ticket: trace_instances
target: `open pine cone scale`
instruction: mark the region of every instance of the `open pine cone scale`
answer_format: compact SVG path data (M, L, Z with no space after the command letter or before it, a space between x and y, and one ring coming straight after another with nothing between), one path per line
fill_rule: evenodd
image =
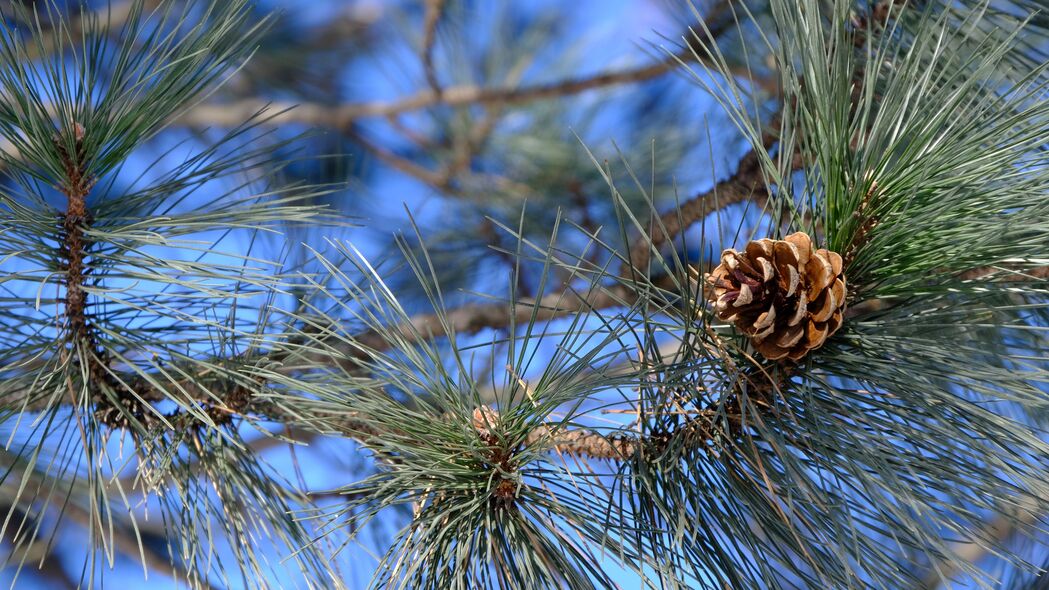
M841 326L845 304L846 292L842 256L826 249L813 249L811 237L800 231L780 240L765 239L750 241L742 252L732 249L723 251L720 264L706 277L710 287L707 296L714 303L716 316L725 321L732 321L741 332L750 338L762 355L771 360L787 358L797 361L810 351L820 347Z

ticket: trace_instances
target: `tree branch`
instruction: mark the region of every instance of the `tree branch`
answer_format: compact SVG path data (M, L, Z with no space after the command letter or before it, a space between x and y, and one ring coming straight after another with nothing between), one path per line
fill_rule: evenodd
M661 76L675 69L683 61L692 58L691 51L682 51L648 65L619 71L607 72L588 77L512 88L488 88L471 85L451 86L438 93L431 89L393 101L379 101L331 106L312 103L297 104L249 99L229 104L201 104L184 114L175 122L191 126L228 126L239 125L262 110L279 113L266 121L270 124L300 123L310 125L346 129L352 122L363 118L386 117L437 106L496 105L511 105L561 97L619 85L641 82Z
M266 121L270 124L298 123L346 130L355 120L369 118L390 118L405 113L438 106L455 107L474 105L491 105L504 106L557 98L620 85L643 82L662 76L679 68L682 62L694 61L698 56L689 45L646 65L579 78L515 87L484 87L473 85L461 85L442 88L438 85L432 62L432 52L435 32L445 0L428 0L424 25L423 58L429 89L391 101L375 101L332 106L313 103L292 103L248 99L228 104L201 104L183 114L176 122L188 126L236 126L263 110L278 114ZM710 26L710 36L717 37L736 22L731 18L723 18L730 5L729 0L722 0L710 10L708 21L717 23ZM740 71L739 76L751 78L750 71Z
M71 39L75 40L84 34L84 18L86 14L94 14L98 16L101 22L107 23L111 33L119 32L120 28L130 17L134 4L133 0L127 0L120 2L108 3L105 8L94 10L84 7L74 10L75 15L71 15L61 28L52 29L40 38L25 46L27 59L38 59L44 55L48 55L67 44ZM146 0L143 4L144 12L153 8L159 3L155 0Z
M424 31L422 45L421 58L426 79L431 91L438 97L444 93L438 81L433 60L433 55L437 29L445 4L445 0L426 0L426 10L423 27Z
M455 333L472 334L487 328L504 328L511 324L523 325L531 321L534 313L536 321L545 321L588 310L612 307L622 302L613 293L606 291L593 291L584 296L569 291L544 296L536 302L522 301L512 306L502 303L463 306L445 314L445 321ZM447 336L439 317L432 314L413 316L410 325L395 327L391 330L410 343L418 336ZM389 345L379 334L368 332L358 336L356 341L376 349L384 349Z

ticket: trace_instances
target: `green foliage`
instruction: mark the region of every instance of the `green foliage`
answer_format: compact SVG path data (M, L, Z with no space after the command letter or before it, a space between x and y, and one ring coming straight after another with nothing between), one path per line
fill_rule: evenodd
M10 180L0 190L0 256L4 261L3 287L2 420L19 459L3 475L4 484L35 478L36 485L17 485L3 530L17 540L15 550L36 543L45 531L28 529L28 515L86 500L81 521L104 560L92 561L82 574L88 585L114 556L114 527L132 529L132 538L141 538L124 472L130 467L150 473L131 484L139 491L158 493L172 534L171 558L194 583L225 574L227 565L214 559L213 521L222 521L244 580L266 579L249 538L273 529L290 554L306 542L306 535L281 503L283 485L245 447L238 432L223 427L260 386L238 369L267 346L267 308L283 287L282 262L255 256L252 246L270 240L279 224L324 223L322 211L303 202L330 189L316 186L279 186L283 162L273 161L273 149L282 147L258 128L261 116L221 135L197 153L177 147L159 156L149 173L129 180L121 167L150 138L248 58L265 22L248 24L248 2L165 3L146 15L143 2L134 2L115 42L110 39L107 23L87 12L73 34L60 19L46 32L33 14L19 13L27 27L5 25L0 50L0 84L9 100L0 107L0 131L9 143L1 157ZM325 581L316 554L299 554L304 575ZM189 462L207 478L171 488L185 478ZM27 44L35 44L42 61L31 61ZM151 465L134 463L139 452L148 454ZM27 515L20 523L10 518L17 508ZM44 47L46 38L56 39L57 52Z
M193 3L184 7L166 2L151 14L144 14L143 2L133 3L115 46L106 39L107 27L96 13L84 13L79 36L69 31L61 17L52 33L66 51L51 53L44 45L44 28L12 29L4 25L0 56L4 66L0 84L9 100L0 109L0 128L16 152L5 152L4 162L46 182L60 184L67 178L61 148L70 153L83 149L85 173L98 179L124 161L132 150L188 106L250 54L266 21L245 28L249 2L238 0L224 3ZM34 46L41 55L54 55L44 60L42 73L29 58L29 48ZM24 23L40 20L16 5L14 9Z
M425 252L417 259L403 239L400 252L427 291L435 310L431 320L448 338L449 350L415 323L378 272L350 245L334 244L334 256L317 255L325 270L317 278L306 331L291 340L302 342L288 356L325 349L332 351L298 376L295 385L318 400L313 413L323 412L338 430L356 436L374 456L379 472L363 481L334 490L349 500L343 505L310 515L328 535L347 527L357 532L394 506L411 504L414 515L382 559L372 583L377 588L470 588L507 586L600 588L614 584L602 567L602 558L641 564L623 525L604 522L607 492L586 467L574 469L549 455L559 433L571 428L582 404L599 391L614 391L635 377L609 372L623 354L615 342L620 322L580 313L558 332L538 322L535 307L520 320L513 295L506 300L511 320L506 330L516 336L470 346L458 342L444 306L432 261ZM473 375L474 355L505 354L504 382L479 383ZM552 341L558 351L549 359L537 357L538 349ZM374 333L380 340L367 345L360 333Z
M1049 132L1044 71L1041 65L1011 80L1019 34L981 33L979 10L961 22L932 8L916 17L853 29L849 4L837 1L825 11L773 1L774 30L767 32L783 81L783 114L779 121L777 157L759 157L774 194L768 207L780 235L803 229L845 256L852 311L843 331L779 382L772 395L730 383L711 397L772 406L756 410L738 449L725 450L719 465L709 466L694 450L641 464L640 510L633 513L663 551L688 555L677 568L700 579L712 575L716 585L789 587L798 580L811 587L863 586L896 588L916 585L885 542L980 577L973 564L953 555L942 531L978 543L998 547L979 527L986 514L1023 506L1009 517L1010 526L1034 535L1029 512L1045 513L1047 453L1043 430L1029 417L1045 414L1047 377L1045 328L1046 282L1034 269L1045 266L1049 229L1046 225L1047 163L1042 145ZM721 98L762 155L762 129L754 121L747 92L733 82L728 64L709 43L706 56L720 65L724 79L695 78ZM672 384L683 390L711 391L711 379L700 374ZM732 355L738 366L754 365L745 348ZM800 153L803 175L798 183L791 154ZM629 287L651 293L652 284Z

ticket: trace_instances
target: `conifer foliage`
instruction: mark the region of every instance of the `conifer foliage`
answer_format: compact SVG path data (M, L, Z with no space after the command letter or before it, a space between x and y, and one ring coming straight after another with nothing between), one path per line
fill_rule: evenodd
M356 244L355 222L333 197L352 190L343 177L301 182L299 146L321 143L285 132L288 120L325 125L318 104L288 111L251 103L245 116L174 142L178 127L207 111L221 119L239 109L207 104L214 92L248 66L270 23L249 0L136 0L107 10L5 7L0 43L0 513L0 530L13 580L51 570L73 587L103 587L126 556L192 587L561 588L937 588L963 579L987 587L1019 587L1040 574L1049 515L1049 75L1049 33L1036 2L781 0L680 4L691 28L647 69L541 85L451 86L439 64L453 59L458 1L426 1L419 54L427 89L400 102L351 104L333 118L353 146L442 193L460 221L477 217L482 253L499 264L500 293L474 293L461 268L475 266L464 231L411 223L375 257ZM675 170L697 165L673 119L651 109L643 123L660 130L643 172L627 145L616 158L568 137L496 124L506 108L552 128L562 121L552 107L519 105L669 73L689 79L689 99L712 99L751 148L733 175L687 201L676 196ZM431 108L445 143L417 140L438 172L371 143L356 121ZM366 462L318 490L302 472L268 464L259 447L274 442L323 453L328 443ZM68 530L84 536L83 567L56 566L53 557ZM970 547L979 547L998 561L973 560ZM521 174L501 178L496 162Z

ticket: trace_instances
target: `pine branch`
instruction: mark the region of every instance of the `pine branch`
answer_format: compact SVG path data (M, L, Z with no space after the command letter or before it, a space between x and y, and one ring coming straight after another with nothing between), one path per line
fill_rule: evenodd
M524 324L531 320L534 306L538 307L535 319L542 322L590 310L596 310L629 304L630 294L623 286L612 290L594 291L582 298L572 290L546 295L538 301L524 299L513 306L502 303L465 305L445 313L445 322L458 334L473 334L485 329L500 329L512 324ZM438 338L447 335L440 317L434 314L420 314L413 316L410 323L388 327L408 344L414 342L417 334ZM199 385L208 379L200 375L198 379L182 381L170 389L185 392L190 399L206 402L215 402L215 394ZM389 340L373 330L355 335L355 342L377 351L389 347ZM169 399L168 389L159 389L147 382L136 387L136 392L144 401L157 402ZM883 309L886 302L874 299L865 301L848 309L846 317L853 318ZM1012 280L1043 280L1049 277L1049 265L1021 273L1016 271L1007 276ZM345 368L350 368L357 353L337 344L336 353L325 358L342 357ZM964 274L964 280L979 280L1001 271L994 268L986 267ZM37 411L46 407L47 400L39 400L34 404L24 406L25 411ZM277 370L278 374L291 374L299 368L292 364ZM280 363L285 360L282 355L256 359ZM227 384L229 380L227 376L215 375L216 384ZM20 402L12 396L8 402L15 406ZM607 455L611 450L603 450L598 455Z
M236 125L263 109L281 113L269 120L271 124L299 123L347 130L357 119L374 118L385 118L437 106L456 107L474 105L504 106L530 103L534 101L554 99L600 89L643 82L659 77L677 70L682 64L696 58L693 49L686 47L650 64L618 71L603 72L592 76L518 87L488 88L472 85L453 86L436 90L432 88L394 101L378 101L331 106L308 103L286 103L249 99L230 104L210 104L200 105L180 117L175 123L192 126L229 126ZM432 34L428 32L435 27L444 0L431 0L428 4L424 50L424 57L432 52ZM723 0L709 12L712 20L727 11L730 3ZM734 21L723 18L719 25L710 30L715 37L727 30ZM749 77L748 71L738 73Z
M623 304L625 292L594 291L583 297L571 290L545 296L538 301L522 301L513 306L503 303L469 305L444 313L445 322L458 334L472 334L487 328L503 328L514 323L521 325L531 320L534 307L537 321L546 321L593 309L601 309ZM192 379L183 380L162 389L148 382L136 383L135 394L147 402L160 402L170 398L170 391L183 392L189 398L204 402L214 402L217 396L200 384L209 380L208 375L198 375ZM417 334L427 337L446 337L445 325L439 316L432 314L420 314L412 317L411 322L397 326L390 326L387 334L395 333L406 343L414 343ZM336 342L336 349L317 358L323 361L339 358L345 369L351 370L358 352ZM354 340L362 346L379 351L391 346L389 340L377 332L369 331L357 335ZM241 359L242 364L263 361L284 363L286 355L280 354L264 358ZM34 403L23 406L25 411L38 411L47 407L48 399L39 399ZM300 369L297 363L291 363L276 370L282 374L291 374ZM227 375L215 374L213 378L217 386L224 386L230 382ZM7 403L13 406L21 402L13 396L9 396ZM25 396L30 397L31 392L25 392Z
M646 448L656 448L666 443L671 434L655 437L643 437L620 434L608 436L589 429L573 429L541 427L532 431L524 443L530 445L540 445L551 452L584 458L610 460L628 460L636 453ZM686 425L681 432L695 444L714 441L723 431L714 421L714 417L724 417L737 429L742 423L742 415L738 409L727 413L715 404L701 412ZM330 423L338 426L339 432L366 445L371 438L381 440L391 433L376 426L372 419L342 414L331 418ZM238 409L227 409L230 413L247 417L254 415L277 422L293 422L298 419L266 403L254 403L249 407ZM169 398L165 391L145 387L135 391L146 401L158 402ZM191 396L204 401L212 402L215 398L211 393L201 390L190 383L181 383Z
M271 124L299 123L346 130L356 119L386 117L437 106L498 105L512 105L557 98L614 86L641 82L661 76L674 70L687 55L682 53L642 67L615 72L608 72L589 77L515 88L487 88L469 85L447 87L439 95L430 89L398 100L348 104L334 107L319 104L270 102L257 99L248 99L230 104L207 104L196 107L179 118L177 124L200 127L236 125L260 110L267 109L281 113L270 120Z
M532 446L554 454L594 460L628 461L641 452L660 453L672 439L687 439L690 445L702 447L727 439L731 440L741 435L745 417L738 398L734 397L726 403L715 403L697 412L678 430L658 434L650 433L645 435L629 434L622 430L608 436L590 428L569 428L562 425L545 425L534 428L523 440L524 446ZM399 431L392 431L376 426L375 421L362 415L341 415L331 421L338 424L340 433L356 440L367 448L394 435L404 435ZM485 405L475 411L474 425L481 437L486 436L485 424L495 423L499 412ZM762 394L749 401L762 403ZM475 417L484 415L483 421Z
M258 332L251 332L255 320L231 317L229 325L194 315L193 303L160 317L176 323L190 321L201 331L216 326L227 329L234 344L227 349L225 333L213 348L186 348L187 353L163 339L175 329L154 338L142 331L146 344L117 334L123 315L104 316L97 324L101 330L108 324L113 351L143 353L155 342L165 358L150 364L129 353L126 358L79 356L90 365L83 376L86 392L101 384L116 392L124 390L148 402L175 402L178 407L175 426L160 430L162 440L170 436L172 453L195 443L198 462L180 462L182 479L197 482L196 468L210 469L207 483L217 484L221 501L236 507L242 491L262 489L261 502L278 496L272 487L255 487L258 475L244 475L245 469L226 469L228 459L198 440L176 439L182 434L221 436L217 430L237 415L256 423L259 418L339 434L358 441L408 468L392 475L384 489L353 498L364 503L377 497L382 506L394 504L407 495L430 499L437 518L412 520L418 531L456 511L460 529L441 529L442 545L414 565L423 577L455 568L469 569L457 561L452 568L440 567L447 548L464 548L477 537L504 540L498 533L485 537L469 526L470 517L506 516L510 508L533 509L553 498L554 505L571 495L533 487L532 497L519 496L514 479L528 481L550 465L549 454L591 460L620 462L626 476L613 482L632 494L625 507L609 497L605 516L573 519L553 510L555 525L542 528L551 534L577 533L587 545L608 549L602 542L617 535L609 530L625 524L637 538L645 537L653 559L698 563L703 574L733 587L753 585L733 581L756 581L769 565L784 564L789 575L808 582L809 565L824 587L846 586L866 575L898 580L901 574L885 571L894 558L876 542L858 533L889 530L901 540L897 545L927 550L934 558L945 543L937 543L944 527L955 527L964 534L998 496L1001 481L1015 482L1015 487L1001 492L1004 501L1023 494L1045 492L1037 476L1045 445L1017 419L965 397L1005 399L1037 406L1044 374L1031 371L1032 379L1010 373L1012 362L1024 369L1039 361L1038 357L985 352L982 345L994 343L980 337L984 330L1000 337L1002 331L1027 328L1019 315L1008 315L1013 308L984 306L994 325L982 316L963 326L956 318L985 301L977 299L952 308L949 296L932 295L932 309L907 317L891 313L876 331L868 321L819 353L819 362L796 370L791 393L773 408L771 394L786 383L782 381L742 384L752 371L770 367L747 357L745 347L721 358L717 350L701 350L719 336L692 329L706 317L701 301L683 300L684 312L667 320L657 316L668 309L659 285L647 277L610 274L596 263L561 263L559 243L539 247L545 264L559 265L575 278L590 269L593 289L583 296L570 288L534 299L520 299L522 289L509 301L467 305L444 313L434 264L427 255L406 260L421 281L436 314L407 315L417 302L402 304L367 261L358 261L354 272L343 271L346 260L323 261L332 276L309 285L316 290L298 300L303 305L285 313L275 304L270 311L282 318L259 320ZM847 60L836 46L829 51L832 76L824 72L825 49L805 44L823 39L824 20L818 12L793 11L787 0L775 2L777 26L792 23L806 26L783 26L779 39L790 48L779 66L785 73L798 62L808 64L805 75L817 90L803 87L795 71L787 94L799 94L798 110L810 118L801 133L803 137L825 129L828 136L807 145L820 174L806 175L808 193L833 200L860 192L854 185L870 169L848 160L850 133L842 135L832 114L850 115L845 94L854 73L849 59L869 33L855 34ZM427 4L421 55L430 91L370 109L372 103L326 109L327 124L354 133L353 124L360 117L386 116L439 105L482 105L490 107L488 122L507 106L631 82L630 76L656 76L681 64L680 55L644 68L554 84L493 89L475 88L471 99L441 88L432 61L437 28L444 2L433 0ZM654 254L693 224L729 205L751 201L764 208L770 196L764 179L774 138L750 128L744 132L758 144L740 162L735 173L712 190L688 200L678 208L651 221L652 227L623 255L616 246L608 250L630 270L648 270ZM65 246L60 257L66 276L64 300L58 295L77 345L94 354L93 320L84 314L85 264L103 267L104 259L93 260L85 243L93 230L86 200L93 178L80 164L78 141L66 138L62 162L67 209L47 236ZM1041 249L1023 258L1021 248L995 250L985 244L963 244L969 259L951 266L952 251L934 244L914 250L941 256L931 263L910 268L938 273L952 291L1007 291L994 286L995 281L1045 280L1049 275L1044 268L1026 269L1023 264L1045 259ZM459 347L453 335L475 333L486 328L508 328L509 337L492 346L492 360L501 346L508 350L508 390L496 410L488 406L466 357L476 350L473 346ZM636 430L621 426L608 431L575 422L595 417L591 414L574 414L592 406L582 406L631 388L639 394L635 407L653 409L635 422ZM454 172L470 165L472 142L455 147L454 161L437 174L370 143L364 146L389 163L434 185L448 185ZM697 357L690 356L679 366L657 355L655 364L633 364L634 341L645 352L654 350L658 338L683 332L698 339ZM721 465L705 465L705 458L750 437L761 442L755 454L731 452L717 459L755 459L748 474L725 474L718 470ZM946 352L913 332L914 324L923 322L942 330L945 323L965 334L957 350ZM938 481L971 491L972 504L954 512L930 491ZM530 348L548 335L547 328L570 335L556 345L553 359L526 359ZM954 204L955 219L998 223L998 214L978 200L967 210ZM552 572L551 580L566 571L562 564L532 562L531 543L508 544L524 556L522 565ZM860 315L895 299L892 291L873 291L872 298L851 310ZM897 239L892 254L868 254L868 258L898 264L912 254L902 247L910 241ZM220 512L208 512L204 519L188 518L177 532L190 539L200 523L222 521ZM854 32L855 24L838 22L848 12L844 3L836 4L833 39ZM898 221L902 236L920 239L929 219ZM915 205L928 205L930 218L952 203L934 201L927 194L909 191ZM524 374L530 362L542 364L543 372L534 391L517 374ZM1025 191L1005 177L1003 195L1019 195L1020 209L1037 190ZM97 424L98 415L87 414L84 422L106 435L112 432L114 424ZM624 306L628 312L607 315L617 319L590 316L587 311ZM836 547L826 542L834 535L849 537L859 540L851 547ZM927 515L922 522L896 511L898 506L911 506ZM498 416L503 411L502 433L486 432L485 424ZM985 452L995 444L1018 451L1009 458ZM277 511L265 511L265 519L280 523L288 512L281 505ZM667 529L687 533L674 539L672 550L662 546ZM1037 225L1027 234L1015 232L1016 241L1037 243ZM865 212L840 201L834 213L851 215ZM961 167L942 184L948 189L961 186ZM475 440L470 429L469 408L476 405L484 421L474 420ZM724 543L725 539L745 541L746 556ZM1014 203L999 195L1000 202L989 202L998 211L1007 211ZM576 404L564 422L552 421L569 403ZM54 395L37 408L60 412ZM919 289L929 282L928 273L912 272ZM21 392L12 388L4 403L13 408ZM799 158L780 163L785 172L801 167ZM508 554L511 567L495 566L501 575L518 565L517 556ZM142 306L165 309L166 300L156 297ZM718 537L707 538L695 521L716 530ZM249 339L252 352L239 354L236 344ZM658 371L662 379L638 383L638 378ZM347 326L367 325L368 331L355 334L345 331ZM821 229L832 235L842 223L824 223ZM793 203L792 189L781 185L785 203ZM33 373L22 373L13 383L28 384ZM858 506L848 503L858 497L870 498L869 505ZM190 505L201 496L187 492L182 501ZM181 480L160 469L157 475L175 483ZM734 80L735 72L726 65L721 78ZM76 138L75 121L69 121L65 133ZM550 320L573 315L568 327ZM240 538L240 527L227 528L232 540ZM186 262L191 281L199 264ZM598 535L579 534L584 525L597 530ZM176 231L164 226L157 232L165 238ZM616 372L622 359L633 371ZM859 21L865 31L876 31L869 21ZM919 450L911 456L900 457L903 448ZM803 555L805 563L792 570L797 555ZM155 121L132 131L155 130ZM480 461L459 460L475 451ZM283 286L273 282L262 288L277 291ZM595 343L591 335L609 336L606 341ZM90 523L100 522L99 514L90 513ZM520 465L512 461L524 446ZM264 356L256 347L278 351ZM137 376L135 381L119 378L124 373ZM577 505L587 508L588 497L582 497ZM734 476L753 477L755 481L738 481ZM910 89L909 80L900 77L900 85ZM699 570L683 568L685 578ZM915 91L916 100L929 96L921 91ZM826 100L803 104L812 96ZM270 331L291 330L294 334L274 334ZM159 187L157 194L178 193ZM238 286L244 275L232 273ZM235 485L228 485L227 475L236 477ZM373 273L361 279L362 267ZM709 558L710 548L723 553ZM211 272L204 278L211 279L223 273ZM884 154L872 149L872 160ZM940 186L928 183L929 194ZM812 473L829 479L816 482ZM220 226L212 218L205 227ZM105 163L111 169L121 158ZM216 295L201 289L205 299ZM791 134L782 141L792 147ZM446 336L449 344L433 341ZM1040 297L1037 288L1026 292ZM780 157L792 155L785 147ZM1038 221L1032 215L1020 221ZM912 377L927 371L920 381ZM403 106L418 99L418 106ZM964 284L986 279L985 284ZM862 255L868 244L858 245ZM408 551L409 560L419 554ZM665 567L681 568L680 562ZM960 191L962 199L973 196ZM858 141L866 140L861 129ZM976 365L970 373L965 365ZM601 323L596 329L590 319ZM249 324L246 334L240 327Z
M568 429L543 426L533 430L524 441L524 445L538 445L551 452L584 458L611 460L626 460L645 445L645 439L630 436L620 435L608 437L589 429ZM374 421L364 416L342 415L332 421L338 424L340 433L356 440L367 448L374 442L381 442L389 436L402 433L377 427ZM483 408L491 416L495 416L496 412L488 408Z

